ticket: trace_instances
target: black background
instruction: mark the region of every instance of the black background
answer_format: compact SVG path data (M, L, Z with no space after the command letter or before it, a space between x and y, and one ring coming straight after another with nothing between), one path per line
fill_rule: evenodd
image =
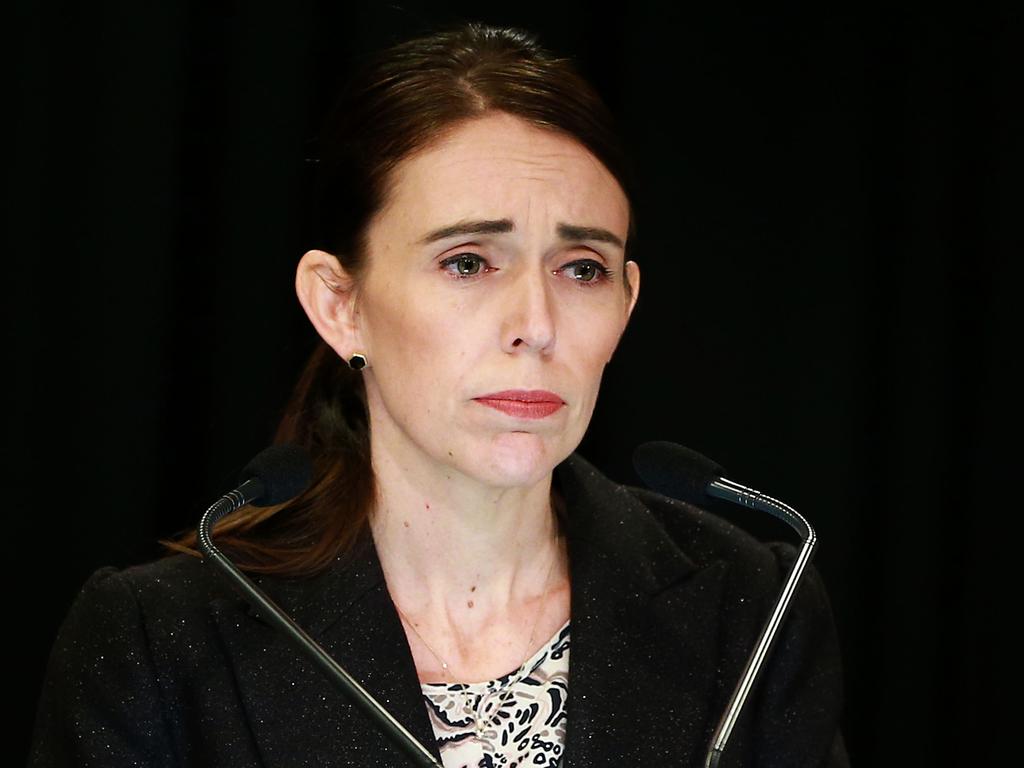
M551 49L575 57L619 117L641 178L635 258L644 270L640 303L607 378L582 453L619 481L637 482L629 463L632 447L648 439L668 439L694 447L724 464L733 478L785 499L807 515L820 531L817 565L830 589L848 674L845 737L856 765L967 765L1009 756L1007 621L1020 605L1009 589L1010 527L1017 505L1005 436L1012 392L1007 369L1021 346L1009 327L1018 285L1008 278L1009 255L1022 252L1017 198L1021 175L1020 83L1012 81L1022 40L1016 11L913 14L897 5L766 4L760 9L724 4L621 3L600 11L586 3L332 3L164 2L19 3L7 30L17 78L7 91L8 153L7 346L13 353L7 488L13 489L12 597L15 761L28 744L36 697L53 634L83 580L101 564L128 565L158 556L156 539L193 525L208 502L232 486L238 469L269 440L281 408L315 337L293 294L294 267L304 248L304 152L338 86L357 57L442 21L471 19L530 28Z

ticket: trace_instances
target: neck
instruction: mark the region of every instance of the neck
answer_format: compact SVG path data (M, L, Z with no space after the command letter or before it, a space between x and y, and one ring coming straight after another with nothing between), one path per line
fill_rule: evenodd
M551 474L530 487L498 488L484 487L447 473L442 481L413 467L398 464L389 454L373 454L378 496L370 525L388 585L400 608L429 608L431 613L463 614L466 609L480 616L537 598L555 580L565 575L563 548L551 502Z
M498 488L480 483L449 467L441 468L423 459L422 454L385 450L381 444L394 447L394 441L373 445L373 464L378 494L369 522L390 595L402 617L421 681L458 680L465 682L488 680L517 668L541 643L563 624L569 612L568 559L564 537L559 537L553 506L550 472L533 484Z

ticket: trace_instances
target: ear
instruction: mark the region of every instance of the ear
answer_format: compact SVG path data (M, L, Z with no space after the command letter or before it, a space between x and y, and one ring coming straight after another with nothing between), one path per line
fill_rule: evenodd
M626 315L627 324L638 299L640 286L640 269L636 262L632 261L627 261L624 266L628 284L630 288L630 295Z
M299 301L319 335L346 361L358 352L364 352L357 322L356 291L355 281L343 268L335 255L321 250L309 250L301 258L296 271L296 290Z
M627 261L624 265L624 272L629 288L629 295L626 306L624 322L614 346L611 351L608 358L605 362L610 363L628 324L638 298L640 283L640 272L639 267L634 261Z

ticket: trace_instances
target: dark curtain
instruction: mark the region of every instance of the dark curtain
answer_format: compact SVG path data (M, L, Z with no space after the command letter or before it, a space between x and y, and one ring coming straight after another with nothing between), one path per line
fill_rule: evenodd
M441 22L469 19L526 27L554 50L574 56L618 114L641 177L635 257L643 269L641 301L604 386L582 453L619 481L637 483L629 458L638 442L664 438L694 447L726 465L732 478L789 501L816 524L822 541L816 563L830 589L848 673L845 736L857 766L992 764L1010 755L1007 710L1009 646L1002 623L1018 603L1009 589L1010 533L1001 516L1014 513L1008 441L1013 349L1010 254L1021 252L1018 199L1021 171L1020 83L1012 80L1021 39L1018 14L972 8L921 16L893 6L810 4L776 8L631 2L602 10L587 4L460 3L182 2L27 3L9 12L8 38L16 65L5 112L14 136L6 154L8 348L14 351L7 466L14 495L14 601L15 759L26 749L39 685L55 630L85 577L101 564L127 565L159 556L156 539L194 525L206 504L232 486L238 469L265 444L315 336L294 296L292 274L305 245L306 145L353 62L365 53ZM762 522L734 518L760 533Z

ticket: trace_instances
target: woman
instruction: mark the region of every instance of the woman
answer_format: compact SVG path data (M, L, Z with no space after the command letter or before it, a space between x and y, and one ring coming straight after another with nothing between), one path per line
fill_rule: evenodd
M448 766L700 764L711 733L778 588L791 550L767 548L694 507L614 484L574 453L590 421L601 377L636 304L641 274L626 252L635 229L629 173L604 106L566 60L553 58L522 32L467 25L398 45L371 62L350 85L324 135L320 160L321 242L301 258L295 279L299 300L323 341L304 372L276 439L305 445L315 459L315 481L308 491L282 507L242 511L218 525L216 538L311 635ZM124 571L100 569L84 587L57 639L38 714L33 765L405 765L402 758L193 554L194 536L170 544L183 553ZM820 582L811 574L757 694L733 735L727 759L738 765L844 765L838 725L839 672L834 633Z

